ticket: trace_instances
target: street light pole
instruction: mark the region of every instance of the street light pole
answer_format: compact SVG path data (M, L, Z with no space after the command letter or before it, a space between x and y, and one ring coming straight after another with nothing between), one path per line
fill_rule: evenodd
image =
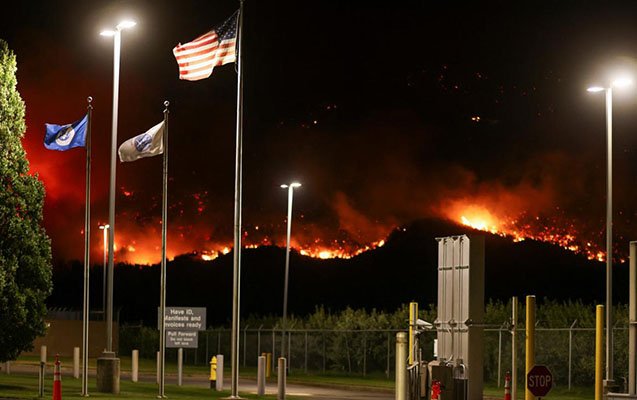
M625 78L612 81L608 87L601 87L597 86L589 87L586 91L595 93L605 91L606 127L607 150L606 205L606 308L606 351L605 376L604 385L607 391L615 386L613 375L614 362L613 345L612 287L613 283L612 268L613 250L612 246L613 242L612 237L612 169L612 105L613 87L625 87L632 84L632 80Z
M106 311L106 348L102 356L102 363L98 364L98 369L103 368L109 370L108 376L112 379L104 379L101 386L98 379L98 390L105 392L119 393L119 360L115 356L112 345L113 339L112 335L113 325L113 285L114 261L115 204L115 192L116 172L118 105L120 61L121 33L123 29L131 28L137 24L133 21L126 20L119 23L114 30L107 30L100 32L101 36L113 37L114 48L113 69L113 101L111 147L109 203L109 223L110 231L108 237L108 272L107 276L108 284Z
M103 231L103 293L102 291L103 297L102 307L103 315L103 319L106 320L106 291L107 269L107 254L108 248L107 250L108 242L108 230L110 227L109 223L104 225L99 225L99 229Z
M112 308L113 298L113 290L114 244L115 220L115 196L117 141L118 108L120 63L121 33L122 29L131 28L137 24L133 21L122 21L117 26L115 30L105 30L100 33L102 36L113 37L114 47L113 70L113 99L112 122L111 145L110 174L109 199L109 222L110 230L108 252L108 289L106 315L107 329L106 352L112 352L112 328L113 312Z
M606 387L612 386L614 382L613 375L613 330L612 301L612 260L613 256L612 243L612 85L605 90L606 116L607 146L607 186L606 190L607 194L606 215L606 328Z
M281 355L287 359L287 355L285 345L286 340L287 318L288 289L289 273L290 240L291 236L292 210L294 188L300 187L302 185L296 181L288 185L286 184L281 185L281 188L288 189L288 201L287 224L286 254L285 263L284 293L283 306L282 334Z

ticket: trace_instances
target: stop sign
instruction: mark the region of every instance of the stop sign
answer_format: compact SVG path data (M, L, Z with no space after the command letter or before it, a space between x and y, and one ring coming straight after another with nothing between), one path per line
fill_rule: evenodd
M527 373L527 387L535 397L545 397L552 387L553 378L551 373L547 367L543 365L536 365Z

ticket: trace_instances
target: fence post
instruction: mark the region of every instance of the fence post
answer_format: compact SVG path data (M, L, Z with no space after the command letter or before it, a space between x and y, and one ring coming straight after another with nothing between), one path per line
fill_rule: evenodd
M276 359L276 345L275 330L273 326L272 331L272 370L276 369L275 368L274 363Z
M386 363L387 361L386 368L386 377L389 378L390 372L390 334L391 333L387 332L387 352Z
M292 332L290 331L288 331L288 339L287 356L287 360L286 358L287 364L288 372L291 371L291 357L292 353L291 344L291 336Z
M325 333L323 333L323 347L322 372L325 373L326 369L326 340Z
M258 329L257 332L257 357L261 356L261 330L263 326L263 324L261 324Z
M367 339L364 333L363 342L363 376L366 376L366 356L367 350L366 352L367 346Z
M246 325L244 329L243 342L243 366L245 369L246 365L246 358L247 340L247 330L249 326L250 325Z
M498 359L497 380L497 387L500 388L501 386L501 360L502 340L502 333L501 326L498 331Z
M573 321L573 322L569 329L569 343L568 364L568 389L570 392L571 388L571 381L572 359L572 335L573 329L577 322L577 319Z
M305 334L305 352L304 367L304 371L306 375L308 371L308 333L306 329Z

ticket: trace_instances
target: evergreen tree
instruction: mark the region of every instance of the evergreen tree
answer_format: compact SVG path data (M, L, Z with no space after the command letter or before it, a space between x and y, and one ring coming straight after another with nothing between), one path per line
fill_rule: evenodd
M25 106L16 88L16 58L5 41L0 40L0 362L14 359L23 351L31 348L33 340L45 332L44 317L46 313L45 299L51 293L51 255L50 242L41 224L43 213L44 187L37 177L29 174L29 166L21 140L25 131Z

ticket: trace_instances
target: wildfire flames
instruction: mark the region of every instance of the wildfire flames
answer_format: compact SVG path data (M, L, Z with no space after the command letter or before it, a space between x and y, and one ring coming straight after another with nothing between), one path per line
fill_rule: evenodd
M469 200L462 200L449 203L440 211L438 216L474 229L509 238L515 242L523 241L529 239L549 243L579 254L583 254L590 260L605 261L606 255L593 240L583 240L575 222L562 217L534 215L524 211L512 216L498 209L476 204ZM348 259L383 246L389 233L395 226L385 226L384 238L361 243L345 233L338 238L325 240L323 231L305 226L300 222L291 240L291 250L304 256L321 259ZM151 225L143 227L126 222L116 233L116 261L125 262L139 264L152 264L158 262L161 254L161 220ZM210 235L204 236L197 232L200 228L191 226L177 226L169 228L167 255L169 259L181 254L192 254L204 261L210 261L227 254L232 250L232 241L215 241ZM244 227L242 242L243 248L256 248L260 246L275 246L285 248L284 224L274 224L270 226ZM374 234L383 235L377 228Z
M523 213L514 218L498 216L485 207L472 204L468 205L458 205L449 211L448 218L452 220L475 229L492 233L504 237L508 237L517 242L529 239L550 243L576 253L584 254L589 260L605 261L606 254L590 241L582 241L574 223L559 224L554 221L545 221L540 216L531 217Z

